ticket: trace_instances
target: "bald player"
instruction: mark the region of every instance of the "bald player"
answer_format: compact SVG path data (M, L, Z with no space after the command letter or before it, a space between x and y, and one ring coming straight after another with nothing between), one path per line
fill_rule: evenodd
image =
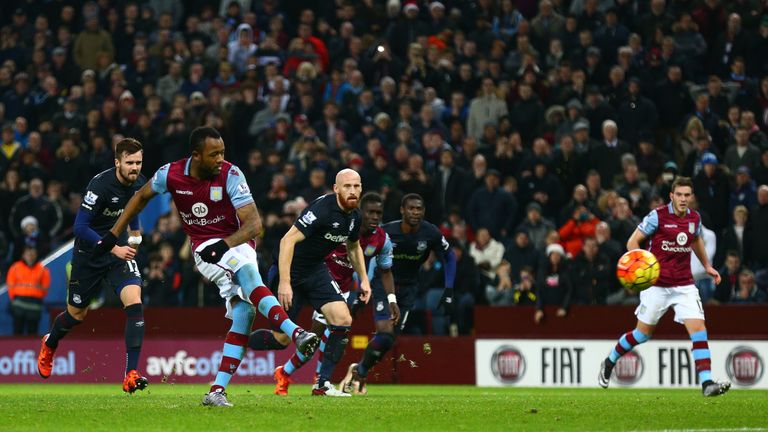
M362 191L361 179L358 173L350 169L344 169L337 174L332 194L325 195L312 202L299 216L290 229L281 240L277 260L270 269L268 277L269 284L283 307L289 312L289 316L296 317L303 304L308 303L325 317L330 331L323 354L323 359L317 382L312 389L312 394L319 396L350 396L333 387L330 381L333 369L342 357L347 344L352 318L338 283L331 276L325 258L341 244L346 243L349 260L355 272L359 275L361 292L360 299L367 303L371 290L365 266L364 255L359 243L359 231L361 217L358 206ZM250 348L258 350L283 349L290 341L282 332L261 329L252 334L249 343ZM307 355L297 351L299 357Z

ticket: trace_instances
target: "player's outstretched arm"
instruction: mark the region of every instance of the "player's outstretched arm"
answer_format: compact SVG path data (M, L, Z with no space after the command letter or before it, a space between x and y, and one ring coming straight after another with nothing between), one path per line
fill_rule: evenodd
M237 215L240 222L240 228L234 233L226 238L225 240L229 247L234 247L251 240L261 235L263 230L262 221L256 206L253 202L237 209Z
M257 237L261 233L262 227L262 223L255 204L251 202L237 209L237 215L240 222L240 228L231 235L227 237L207 246L199 252L199 256L203 261L214 264L217 263L230 248L235 247Z
M129 222L135 218L143 209L147 204L157 193L153 190L150 182L148 182L138 191L134 195L127 204L123 212L113 226L96 244L94 248L94 254L98 255L107 253L112 251L116 244L118 236L127 229Z
M712 267L706 252L705 242L704 244L703 236L698 235L691 245L693 251L702 264L705 269L706 273L713 278L716 285L719 285L721 281L721 277L718 271Z
M353 268L358 275L360 279L361 294L360 294L359 299L364 302L367 303L370 297L371 291L370 284L366 270L364 256L358 240L356 240L347 242L348 256Z
M290 308L292 301L292 288L290 284L291 280L290 272L296 243L303 241L306 237L296 226L292 226L289 230L283 237L280 242L278 264L279 279L278 292L278 299L282 307L287 310Z
M400 319L400 310L396 298L393 274L390 267L386 269L379 269L382 285L387 296L391 311L393 325L397 325Z
M647 238L646 234L642 232L638 227L635 230L628 240L626 246L628 250L640 249L642 243L644 243Z
M110 231L113 235L117 236L126 230L129 224L146 206L153 197L157 195L157 194L152 188L151 182L147 182L140 190L136 192L126 205L124 212L120 216Z

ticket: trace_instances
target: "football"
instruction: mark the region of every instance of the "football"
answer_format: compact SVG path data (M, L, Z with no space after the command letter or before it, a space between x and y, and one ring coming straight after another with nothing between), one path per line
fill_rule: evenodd
M619 259L617 266L617 276L621 284L628 289L636 292L644 290L655 284L659 277L660 273L660 265L658 260L651 252L641 249L635 249L627 252Z

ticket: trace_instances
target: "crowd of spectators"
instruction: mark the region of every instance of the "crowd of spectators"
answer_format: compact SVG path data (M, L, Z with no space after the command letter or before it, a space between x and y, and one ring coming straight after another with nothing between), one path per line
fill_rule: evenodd
M557 305L557 316L567 316L569 305L635 303L638 295L622 290L612 271L632 231L649 210L668 201L670 182L678 175L693 177L698 209L715 242L714 264L723 270L723 282L716 287L706 281L699 283L703 300L722 303L765 302L768 279L768 104L768 11L760 0L561 0L323 1L291 0L183 1L159 0L23 1L0 4L0 270L2 277L26 246L34 246L42 257L69 237L84 187L93 175L113 165L112 144L128 135L144 143L144 174L149 177L162 164L187 156L189 131L203 124L222 131L228 159L243 168L267 229L259 247L262 270L271 260L271 253L305 203L327 192L338 168L350 167L360 171L365 191L378 191L385 197L385 222L399 218L400 197L417 192L425 198L428 220L442 228L458 256L459 331L470 331L473 305L536 304L536 321L543 319L543 305ZM141 247L147 305L202 305L217 301L215 290L207 290L194 269L178 218L173 212L160 218ZM424 264L423 293L442 284L438 261Z

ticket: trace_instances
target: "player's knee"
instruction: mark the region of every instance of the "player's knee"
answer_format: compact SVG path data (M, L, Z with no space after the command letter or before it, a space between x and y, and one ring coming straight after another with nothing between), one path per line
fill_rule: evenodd
M392 333L377 333L376 336L380 341L380 344L383 350L387 350L393 346L394 344L395 339L395 335Z
M70 305L67 305L67 311L71 317L79 321L83 321L85 318L87 314L88 310L87 308L76 308Z
M326 315L326 320L330 326L344 326L348 327L352 325L352 318L348 308L343 304L337 307L335 305L331 310L329 314Z
M121 301L126 308L130 305L141 303L141 287L137 285L127 285L121 289L119 294Z
M246 302L232 299L232 315L234 321L245 322L251 322L254 316L254 311L253 306Z
M239 285L244 289L249 291L259 286L264 285L260 274L256 265L252 263L247 263L238 270L235 275L237 279Z

